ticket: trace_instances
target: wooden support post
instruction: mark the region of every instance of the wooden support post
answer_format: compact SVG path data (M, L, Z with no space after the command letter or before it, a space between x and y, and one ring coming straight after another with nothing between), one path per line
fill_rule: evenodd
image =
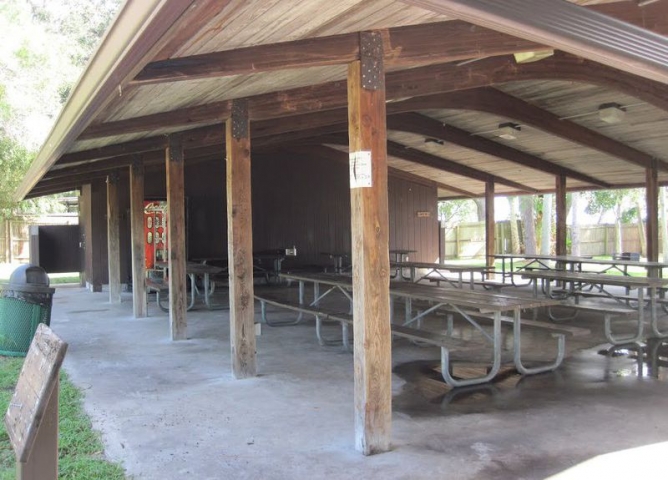
M230 337L233 374L237 380L256 376L256 346L254 322L254 305L251 187L250 126L247 100L234 100L232 107L232 113L226 124L226 146L227 154L226 177L227 204L228 244L230 321Z
M119 210L118 185L119 176L117 171L107 176L107 227L108 261L109 293L109 299L110 303L121 303L120 243Z
M389 231L385 92L382 39L380 33L362 32L360 36L361 59L348 65L348 102L350 157L352 253L353 277L355 434L356 448L366 455L389 450L391 437L391 337L389 313Z
M646 202L647 216L646 229L647 261L658 261L659 244L658 213L658 202L659 190L657 168L657 161L653 158L651 168L646 168Z
M135 318L142 318L147 316L147 309L145 275L144 225L144 166L140 159L136 159L130 167L130 193L131 215L132 270L133 286L133 310Z
M173 135L169 137L166 152L166 177L168 232L169 299L169 309L171 340L183 340L187 338L186 300L187 296L186 247L185 203L184 184L184 157L181 136ZM190 288L196 288L192 284Z
M562 175L558 175L556 178L556 240L555 251L556 255L567 255L567 218L566 185L566 176Z
M493 180L487 180L485 186L485 220L486 242L486 264L489 268L494 266L495 244L495 214L494 209L495 185Z

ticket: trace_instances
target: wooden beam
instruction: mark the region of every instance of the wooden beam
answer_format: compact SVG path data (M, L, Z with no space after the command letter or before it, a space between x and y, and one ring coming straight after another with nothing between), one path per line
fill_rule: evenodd
M487 0L401 0L412 5L521 38L527 39L629 72L664 83L668 83L668 38L611 18L599 13L568 2L555 2L551 0L533 0L529 8L522 2Z
M182 139L177 135L170 135L168 139L168 145L166 151L166 190L167 194L168 242L169 287L170 291L169 304L170 331L172 340L183 340L187 339L186 301L187 297L186 246L184 160ZM196 288L192 284L190 288Z
M535 189L514 181L497 176L442 157L430 154L419 150L406 147L396 142L388 141L387 150L388 154L394 157L456 174L484 182L491 181L505 185L526 192L534 193Z
M541 172L568 176L578 180L609 189L609 184L590 176L556 164L551 162L479 136L473 136L471 133L453 126L447 125L423 115L415 113L388 116L388 129L413 133L441 140L528 167Z
M461 92L423 97L413 102L411 106L416 107L418 103L425 108L449 108L481 111L510 118L564 139L598 151L633 164L646 168L650 166L654 157L641 151L591 130L532 105L524 101L493 88L481 88ZM658 168L668 172L668 162L657 162Z
M647 219L646 225L647 247L647 257L648 261L658 261L659 251L659 234L658 221L659 203L658 199L659 195L659 185L656 165L652 165L646 171L646 197Z
M227 166L226 171L229 283L230 319L230 337L233 375L239 379L256 376L256 346L254 322L254 304L251 189L250 126L247 101L237 100L233 102L231 118L226 123Z
M144 167L140 159L136 159L130 168L130 204L131 226L132 266L133 290L133 311L135 318L142 318L147 316L147 304L145 280L144 219Z
M556 243L555 247L556 255L567 255L567 208L566 195L567 191L566 186L567 180L565 175L557 175L555 184L556 214Z
M278 70L343 64L360 58L356 32L330 36L304 39L189 56L172 58L168 55L145 66L131 83L137 85L239 75ZM397 67L431 63L451 62L459 60L494 56L543 49L547 47L534 41L484 28L472 28L470 23L456 20L450 21L413 25L390 28L383 31L384 44L388 46L384 53L384 61L387 66ZM648 22L648 15L641 15L642 10L635 5L629 8L595 6L591 9L663 33L667 30L665 22ZM661 13L656 7L652 17L660 17Z
M119 203L118 189L119 175L117 171L107 176L107 235L108 257L109 297L110 303L115 304L121 303L120 240Z
M361 60L350 63L348 70L349 145L351 160L351 215L353 282L355 443L357 449L365 455L387 451L390 447L392 414L390 302L389 289L389 229L385 98L382 38L378 32L368 33L360 33Z
M454 63L434 65L387 73L386 77L387 99L394 100L490 86L514 81L552 79L601 85L635 97L668 111L668 85L650 80L557 51L554 56L539 62L517 65L513 57L494 57L463 66L458 66ZM345 109L346 99L345 83L337 81L323 84L264 94L248 98L251 120L262 120L335 109ZM138 133L158 129L209 123L224 120L229 114L229 100L95 125L88 128L79 138L86 139Z
M255 46L163 60L150 63L134 79L133 84L147 84L230 76L289 69L343 64L360 58L358 36L356 32L337 35ZM419 64L444 62L529 51L541 48L539 44L482 28L472 29L469 23L457 21L433 23L396 27L382 31L384 43L389 46L384 55L384 61L389 66L411 66Z
M494 207L495 191L495 184L493 180L488 180L485 184L485 230L486 234L485 238L486 260L487 266L492 267L494 266L495 258L495 211Z

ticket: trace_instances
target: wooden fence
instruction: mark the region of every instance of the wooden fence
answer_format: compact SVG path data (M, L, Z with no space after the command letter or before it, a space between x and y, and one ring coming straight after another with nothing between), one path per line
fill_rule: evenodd
M52 215L36 217L21 217L9 220L0 220L0 263L28 263L30 251L29 245L30 237L29 233L30 226L37 225L55 225L78 224L78 214L60 214L58 215Z
M485 233L484 222L476 222L474 223L464 223L451 228L443 228L442 240L443 258L458 258L462 259L479 258L484 258L485 250ZM616 252L616 225L602 224L604 225L594 225L580 226L580 255L609 255ZM622 228L622 252L641 252L640 230L637 224L624 224ZM496 253L512 253L512 246L510 221L496 222ZM518 229L521 243L523 236L522 223L518 221ZM567 238L570 254L570 226ZM552 242L552 250L554 250L554 242ZM538 237L538 248L540 246ZM540 235L539 230L536 235Z

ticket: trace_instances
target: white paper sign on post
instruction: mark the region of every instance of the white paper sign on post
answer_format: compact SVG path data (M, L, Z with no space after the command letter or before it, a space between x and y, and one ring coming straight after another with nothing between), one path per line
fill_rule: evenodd
M349 153L350 175L350 189L372 187L372 168L371 151L358 151Z

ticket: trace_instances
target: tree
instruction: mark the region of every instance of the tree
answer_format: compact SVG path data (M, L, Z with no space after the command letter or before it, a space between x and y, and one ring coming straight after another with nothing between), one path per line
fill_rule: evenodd
M621 227L622 223L626 223L636 215L635 207L625 208L628 200L630 191L625 189L611 190L590 191L585 194L588 202L585 212L593 215L598 214L600 224L604 215L609 212L614 212L616 229L615 240L615 252L619 253L622 252L622 231Z
M440 221L448 225L458 224L470 220L474 214L476 207L474 202L469 199L463 199L459 200L451 200L438 202L438 211L439 221Z
M580 242L579 207L580 192L573 192L571 196L571 254L577 256L581 255Z
M544 194L543 199L542 210L541 247L540 251L541 255L550 255L551 251L552 225L552 194Z
M0 3L0 72L0 165L4 177L0 185L0 216L7 217L19 213L32 213L57 208L57 203L52 200L33 200L17 204L12 201L13 194L67 98L68 94L107 25L118 8L119 0L5 0Z
M519 254L521 250L521 246L519 238L519 234L517 222L518 216L518 197L507 197L509 205L510 217L511 241L511 249L513 254Z
M536 244L535 221L535 200L533 196L522 196L520 199L520 212L524 229L524 239L525 253L531 255L536 254Z

